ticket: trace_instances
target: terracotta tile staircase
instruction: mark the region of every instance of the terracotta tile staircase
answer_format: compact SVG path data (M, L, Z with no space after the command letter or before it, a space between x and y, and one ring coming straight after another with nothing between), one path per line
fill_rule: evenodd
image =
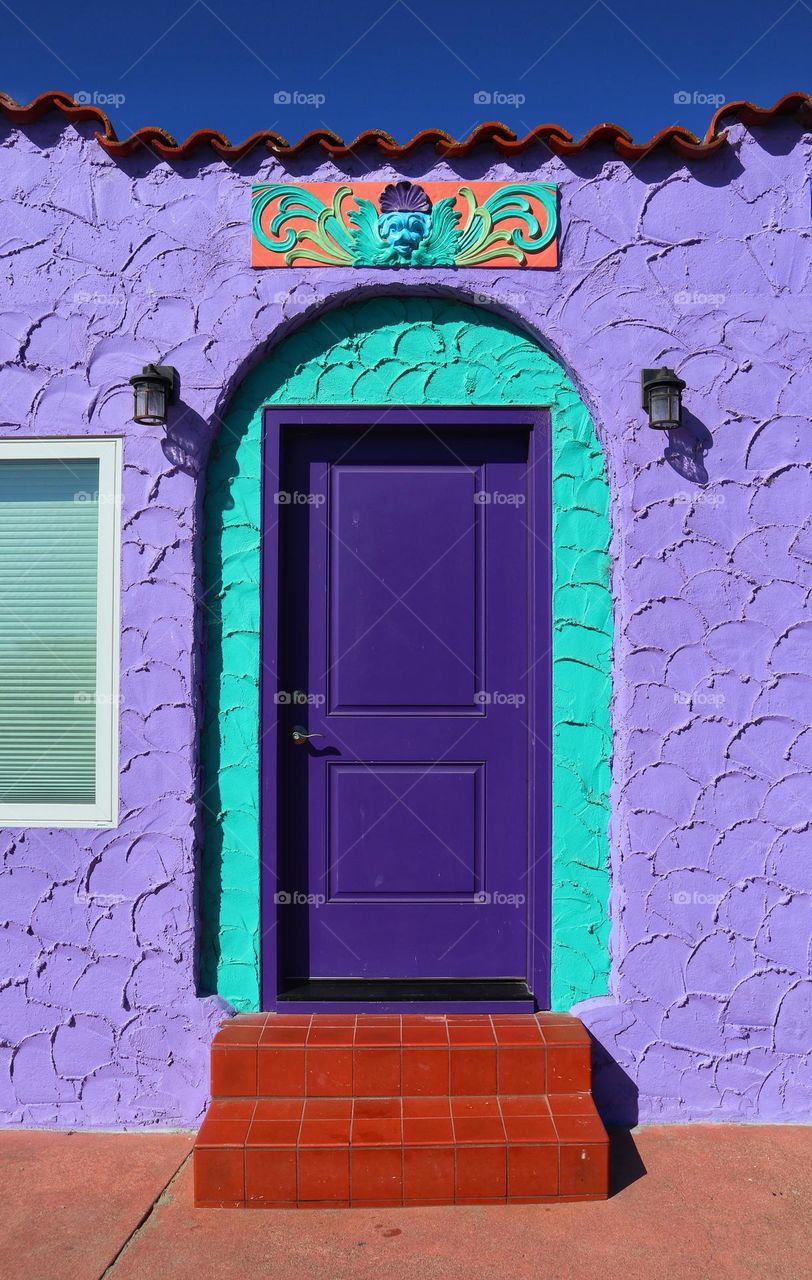
M198 1207L329 1207L574 1201L605 1199L608 1192L608 1139L591 1097L590 1037L581 1022L567 1014L542 1013L534 1015L349 1015L247 1014L228 1020L217 1032L211 1050L211 1102L194 1145L195 1202Z

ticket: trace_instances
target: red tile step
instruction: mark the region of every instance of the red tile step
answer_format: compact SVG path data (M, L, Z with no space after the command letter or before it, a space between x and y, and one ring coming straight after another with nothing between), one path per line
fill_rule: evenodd
M608 1192L608 1139L590 1095L590 1039L582 1023L568 1014L531 1015L240 1015L221 1026L212 1045L212 1100L195 1143L195 1201L198 1206L283 1207L532 1202L604 1199Z

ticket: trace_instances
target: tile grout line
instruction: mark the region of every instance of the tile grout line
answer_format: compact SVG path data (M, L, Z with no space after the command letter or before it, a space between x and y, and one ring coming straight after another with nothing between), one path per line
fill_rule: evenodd
M119 1261L145 1227L152 1216L156 1207L164 1201L173 1185L193 1157L193 1150L190 1150L149 1205L140 1219L116 1252L111 1260L100 1275L98 1280L107 1280L113 1273Z

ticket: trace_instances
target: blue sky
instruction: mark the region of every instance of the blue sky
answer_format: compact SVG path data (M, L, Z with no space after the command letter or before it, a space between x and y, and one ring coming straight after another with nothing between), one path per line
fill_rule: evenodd
M703 132L718 102L745 97L767 106L789 89L810 89L809 52L812 41L812 4L803 0L771 6L749 0L714 7L705 0L683 0L678 6L631 0L581 0L557 5L531 0L347 0L340 4L219 0L141 0L137 5L79 0L0 0L0 89L25 102L45 89L62 88L103 105L121 135L145 124L160 124L180 139L198 126L216 127L236 142L257 129L272 127L290 140L323 125L349 138L365 127L382 127L403 141L420 127L439 126L460 137L481 120L500 118L521 133L539 122L558 122L576 136L601 120L615 120L640 140L671 122Z

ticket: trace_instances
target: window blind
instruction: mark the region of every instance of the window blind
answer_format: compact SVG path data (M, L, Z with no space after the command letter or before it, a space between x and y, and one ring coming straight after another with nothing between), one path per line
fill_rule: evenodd
M0 805L94 805L97 800L97 715L99 551L99 457L0 457Z

